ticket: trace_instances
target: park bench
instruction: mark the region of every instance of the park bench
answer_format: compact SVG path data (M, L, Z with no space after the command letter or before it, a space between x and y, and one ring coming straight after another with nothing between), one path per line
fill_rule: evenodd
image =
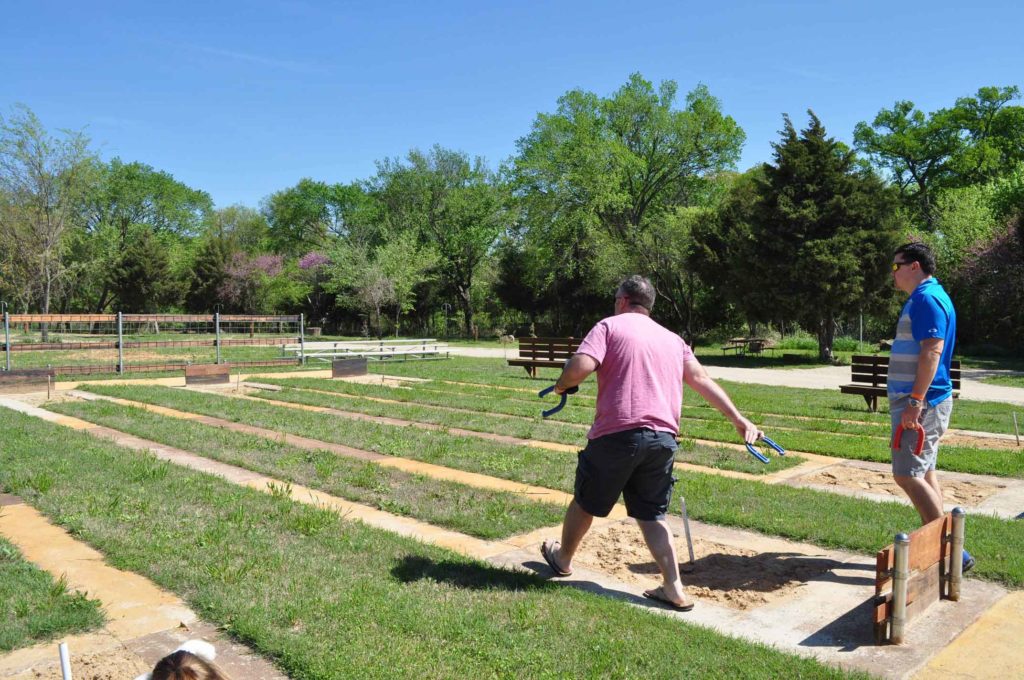
M723 353L734 351L738 354L754 354L761 355L765 349L770 349L774 347L774 341L764 338L756 338L736 337L726 340L721 347Z
M847 394L857 394L863 396L869 409L873 412L877 411L878 397L887 397L887 378L889 358L885 356L873 355L853 355L851 366L852 383L840 386L840 392ZM960 360L953 360L950 371L953 387L953 397L958 398L960 387Z
M548 338L523 337L518 338L519 346L519 354L518 358L508 360L509 366L522 366L531 377L537 377L537 368L552 368L561 369L568 358L576 352L580 344L578 339L570 338Z
M306 358L329 362L342 358L363 358L376 361L443 358L449 358L448 344L429 339L392 339L349 341L319 341L282 345L282 353L292 353Z

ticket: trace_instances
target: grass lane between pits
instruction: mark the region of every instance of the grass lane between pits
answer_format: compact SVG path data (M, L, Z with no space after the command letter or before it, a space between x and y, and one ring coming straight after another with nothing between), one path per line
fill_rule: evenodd
M100 602L88 598L86 594L70 590L64 577L56 579L26 560L13 544L0 537L0 652L7 652L42 642L50 641L69 634L99 629L105 621ZM46 473L35 474L36 483L45 487ZM0 515L4 511L0 505Z
M538 419L523 420L516 417L480 411L453 412L432 404L424 405L409 402L393 403L382 403L351 395L322 394L302 389L286 387L279 391L254 392L250 395L270 402L284 402L333 408L345 411L377 416L389 417L485 433L490 433L583 447L585 440L585 430L568 424ZM735 449L715 447L697 443L690 438L681 439L677 457L679 461L715 468L763 475L798 465L805 460L799 456L773 457L771 465L765 465L757 461L746 452Z
M502 395L488 397L481 395L439 394L413 386L394 388L325 379L292 378L287 379L266 379L268 383L279 385L294 385L307 389L317 389L343 395L392 399L404 402L425 402L429 405L463 408L485 414L475 421L491 428L497 427L494 415L510 415L536 418L538 430L533 438L560 442L556 421L578 425L588 424L593 419L593 408L578 405L568 406L548 422L537 419L538 406L508 400ZM814 423L802 423L799 429L768 433L786 449L849 459L887 463L890 459L888 435L877 434L855 436L813 430ZM957 446L943 446L941 454L942 468L950 471L1024 478L1024 458L1011 449L987 449ZM686 437L735 444L737 437L734 427L721 417L705 420L684 417L681 423L682 434ZM304 395L293 392L259 395L269 399L278 399L323 406L337 406L329 398L311 393ZM360 406L384 415L394 405ZM758 472L745 460L747 466L729 469ZM525 425L511 426L522 432ZM477 424L466 428L477 429L482 425ZM458 419L448 415L446 420L453 421ZM691 406L683 414L696 410ZM472 416L462 416L470 423ZM352 402L346 399L345 408Z
M45 405L47 409L115 429L229 464L256 471L286 482L296 483L395 514L407 516L483 539L500 539L560 523L564 515L564 506L538 502L514 493L483 489L388 468L369 462L351 459L326 450L311 451L270 439L149 412L139 408L100 401L76 401Z
M491 443L481 447L479 440L391 426L381 426L353 421L340 429L336 419L280 406L164 387L94 385L90 391L172 407L314 438L416 459L572 493L575 461L569 456L555 452ZM722 477L712 474L677 471L677 493L686 497L689 516L702 521L756 530L768 534L872 555L890 542L896 533L913 530L921 522L912 507L893 502L881 503L819 491ZM968 516L967 545L979 562L973 574L1015 586L1024 586L1024 522L980 516Z
M21 495L63 527L103 552L112 564L141 574L184 599L198 614L272 659L291 677L300 680L347 678L449 678L454 673L471 677L556 677L568 668L581 677L678 678L679 668L699 668L707 677L867 678L864 674L845 671L633 607L618 600L548 583L531 574L510 572L356 522L345 522L337 514L238 486L13 411L5 414L5 463L0 469L0 487ZM45 489L36 488L40 470L50 477Z

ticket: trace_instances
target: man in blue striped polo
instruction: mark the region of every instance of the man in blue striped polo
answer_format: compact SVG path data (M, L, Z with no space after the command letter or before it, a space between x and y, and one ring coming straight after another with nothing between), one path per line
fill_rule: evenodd
M936 471L938 442L948 427L953 406L950 370L956 335L956 312L949 296L934 276L936 267L933 253L923 243L909 243L898 248L894 253L892 272L894 285L910 296L901 310L889 363L887 384L893 436L901 424L904 432L892 454L893 479L907 494L925 524L943 516L943 497ZM964 573L976 563L965 549L962 556ZM920 436L925 439L920 454L914 453Z

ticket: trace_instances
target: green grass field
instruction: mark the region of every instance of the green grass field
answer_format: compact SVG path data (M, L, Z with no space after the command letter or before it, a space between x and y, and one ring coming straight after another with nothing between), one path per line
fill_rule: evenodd
M705 677L863 678L867 676L834 668L635 608L623 601L550 584L533 575L508 571L342 518L333 513L241 487L18 413L5 414L6 459L0 470L0 487L21 495L68 530L106 554L113 564L139 573L180 596L204 618L276 662L290 677L302 679L421 677L448 678L453 674L486 677L562 677L570 668L572 676L674 678L682 668L698 668ZM50 471L45 489L38 484L40 470Z

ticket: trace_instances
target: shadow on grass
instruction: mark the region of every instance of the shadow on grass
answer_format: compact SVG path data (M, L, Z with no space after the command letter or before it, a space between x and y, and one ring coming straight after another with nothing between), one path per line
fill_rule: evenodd
M436 561L422 556L406 555L391 570L392 576L404 583L427 580L460 588L479 590L503 589L517 591L544 589L552 586L534 574L514 571L481 563L472 563L447 560Z
M710 366L749 368L781 368L798 366L810 368L830 365L819 361L816 357L805 355L785 355L777 356L755 355L699 355L698 358L703 365Z

